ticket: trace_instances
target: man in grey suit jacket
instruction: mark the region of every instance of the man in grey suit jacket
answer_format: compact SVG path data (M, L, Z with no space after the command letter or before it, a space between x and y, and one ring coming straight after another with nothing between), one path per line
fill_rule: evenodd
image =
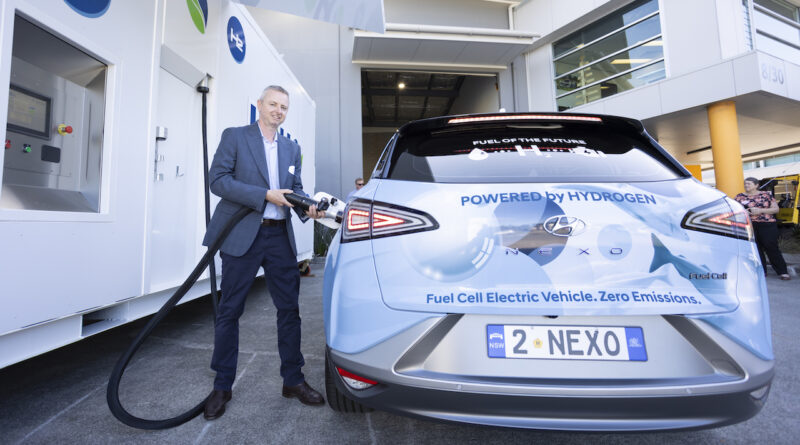
M258 101L259 120L248 126L225 129L209 171L211 191L222 198L216 208L202 244L208 246L217 238L234 213L244 206L253 210L234 227L220 248L222 261L221 299L219 303L215 325L215 343L211 366L216 372L214 387L205 404L204 418L211 420L224 415L226 403L232 398L232 385L236 374L239 330L238 321L243 311L246 297L260 267L264 268L267 285L277 310L278 326L278 341L284 397L297 397L303 404L318 405L325 403L322 395L307 384L301 371L304 361L300 348L301 327L298 300L300 278L296 260L296 248L288 208L292 207L283 194L294 192L304 195L301 179L301 151L299 145L278 133L278 128L285 119L289 104L288 92L280 86L268 86ZM302 222L325 215L313 206L307 212L295 211Z

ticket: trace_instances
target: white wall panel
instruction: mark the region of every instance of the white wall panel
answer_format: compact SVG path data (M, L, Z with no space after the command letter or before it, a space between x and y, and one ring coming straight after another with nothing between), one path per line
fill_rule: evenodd
M744 21L745 19L741 0L716 0L715 6L718 19L720 48L722 59L734 57L743 53L749 51L745 25Z
M556 29L595 9L596 5L595 0L571 0L566 2L562 1L554 1L552 4L552 8L551 25L552 29Z
M530 111L530 102L528 84L528 74L527 55L524 54L517 57L512 63L513 89L514 111ZM503 86L501 83L501 94L503 90Z
M754 52L738 57L732 60L734 71L734 79L737 95L743 95L760 89L761 85L761 79L760 72L758 68L758 54Z
M661 11L662 32L665 40L665 55L670 76L678 76L718 62L721 58L720 34L716 12L716 0L703 0L691 1L660 1Z
M163 35L163 43L179 54L190 63L198 69L215 77L220 46L218 40L220 33L224 33L226 24L217 19L220 15L221 11L222 0L208 0L208 18L205 28L205 32L201 33L195 26L191 18L190 12L185 1L172 1L166 0L165 4Z
M800 66L789 62L784 62L785 71L787 82L787 97L800 102Z
M550 44L539 48L528 54L527 61L528 78L529 80L528 85L530 101L530 109L536 111L552 111L556 110L553 78L552 65L552 50Z
M339 71L339 103L338 111L341 121L339 147L338 153L340 158L340 178L338 184L332 180L325 183L326 188L322 188L322 183L319 189L333 194L340 190L338 196L343 199L350 190L355 178L362 175L362 157L363 147L362 143L361 74L361 67L352 63L352 52L354 37L352 30L340 27L339 34L340 48ZM328 170L327 166L320 165L320 178L324 178L326 172L336 172L335 168ZM322 71L326 70L321 66Z
M705 104L734 97L736 93L733 72L733 65L730 61L670 79L670 81L661 83L661 100L663 113L668 113L685 109L701 104Z
M631 90L609 97L605 102L604 113L612 115L630 117L640 119L644 116L655 116L661 114L661 104L659 87L656 85L650 85ZM582 107L581 112L585 111Z
M630 2L630 0L530 0L517 8L515 14L515 27L520 30L532 31L544 36L576 21L586 24L601 17L611 10ZM570 26L571 30L577 30L581 25ZM565 31L564 35L572 31Z
M507 4L490 2L482 0L384 0L385 19L387 23L400 23L434 25L451 26L492 28L508 29L508 15Z

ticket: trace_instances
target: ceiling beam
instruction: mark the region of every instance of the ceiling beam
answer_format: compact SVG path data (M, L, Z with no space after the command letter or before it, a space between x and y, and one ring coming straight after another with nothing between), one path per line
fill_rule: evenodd
M395 87L391 88L362 88L362 94L376 96L423 96L446 97L450 98L458 96L458 89L448 90L434 90L429 88L425 89L401 89Z

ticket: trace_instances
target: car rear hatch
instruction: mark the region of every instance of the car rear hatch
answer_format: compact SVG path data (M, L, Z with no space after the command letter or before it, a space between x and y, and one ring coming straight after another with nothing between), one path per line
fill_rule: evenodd
M372 200L360 200L350 204L343 239L359 241L359 231L371 241L383 301L390 307L403 310L457 313L565 315L702 314L732 311L738 304L736 289L740 240L749 238L746 216L733 210L722 194L689 178L647 135L628 120L569 121L561 115L527 121L436 126L400 135Z

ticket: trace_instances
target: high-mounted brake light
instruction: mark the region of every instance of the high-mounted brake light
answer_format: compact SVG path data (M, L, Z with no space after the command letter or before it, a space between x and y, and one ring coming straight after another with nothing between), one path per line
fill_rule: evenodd
M734 208L724 198L696 208L688 212L684 217L680 226L686 229L721 235L740 239L749 240L753 240L753 232L747 212L736 203Z
M550 114L551 115L539 114L531 114L527 115L508 115L486 116L473 117L455 118L449 120L447 124L453 124L475 122L497 121L508 120L558 120L579 121L602 122L602 118L587 116L577 116Z
M359 199L350 203L345 211L345 224L342 231L342 242L347 242L405 234L438 229L438 224L428 213L390 204Z
M337 371L342 378L345 383L350 387L357 390L361 390L366 389L373 386L377 384L377 382L357 375L343 369L337 366Z

